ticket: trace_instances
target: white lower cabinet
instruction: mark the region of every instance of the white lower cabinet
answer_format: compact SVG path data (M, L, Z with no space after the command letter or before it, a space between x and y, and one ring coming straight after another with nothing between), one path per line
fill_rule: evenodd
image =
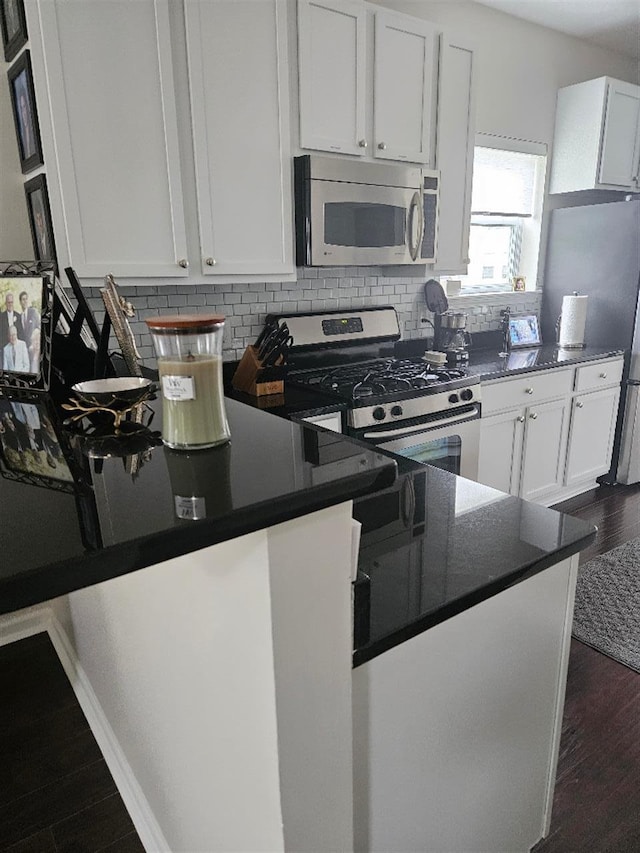
M518 495L524 431L525 409L517 409L482 419L481 428L478 481L509 494Z
M520 496L528 500L536 501L556 492L563 486L564 465L567 435L567 406L564 400L541 403L533 407L512 410L489 417L482 421L479 470L479 481L507 493Z
M537 405L526 410L525 431L519 494L522 498L533 501L539 501L550 495L556 494L563 484L564 468L566 452L568 417L568 406L565 400L558 400Z
M620 392L623 359L620 357L575 368L564 368L502 379L483 385L483 396L478 481L489 486L534 502L549 504L593 488L597 477L607 472L610 467ZM523 405L523 396L529 404Z
M596 477L607 472L610 465L620 391L619 386L587 394L578 395L573 401L572 407L565 484L569 486L591 477Z

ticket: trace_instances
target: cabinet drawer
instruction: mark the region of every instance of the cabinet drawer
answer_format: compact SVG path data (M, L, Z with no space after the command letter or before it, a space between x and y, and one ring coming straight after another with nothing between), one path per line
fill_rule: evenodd
M576 369L575 390L580 392L618 385L621 381L623 369L623 358L617 360L601 363L585 365Z
M568 395L572 392L573 369L551 369L545 372L530 374L517 378L501 380L492 384L482 385L482 414L486 415L503 410L531 404Z

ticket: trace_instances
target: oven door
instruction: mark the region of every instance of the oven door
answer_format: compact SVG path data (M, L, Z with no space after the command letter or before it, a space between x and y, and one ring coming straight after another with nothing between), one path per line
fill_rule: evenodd
M412 426L404 428L400 425L393 430L364 432L362 437L386 450L422 463L432 465L473 480L477 480L480 436L480 406L474 408L474 412L459 420L452 419L444 424L440 421L438 426L430 427L427 423L423 426Z
M420 256L424 227L423 200L419 188L394 187L321 180L311 180L311 265L372 265L425 263Z

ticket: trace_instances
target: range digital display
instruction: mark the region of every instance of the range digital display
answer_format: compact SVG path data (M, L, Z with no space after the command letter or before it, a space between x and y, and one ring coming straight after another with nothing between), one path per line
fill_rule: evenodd
M325 336L329 336L356 333L364 331L361 317L351 317L347 318L328 319L322 320L322 329Z

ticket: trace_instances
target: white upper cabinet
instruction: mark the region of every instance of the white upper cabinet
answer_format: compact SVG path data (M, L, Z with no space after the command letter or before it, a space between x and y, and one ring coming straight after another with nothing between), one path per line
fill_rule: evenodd
M300 144L303 148L352 154L362 154L366 151L365 124L365 77L366 73L365 34L365 7L361 0L298 0L298 59L299 81Z
M638 189L640 150L640 87L611 79L608 83L601 156L600 158L598 179L601 184L633 189Z
M34 71L59 262L61 268L71 264L79 277L101 277L108 273L125 277L187 276L186 239L167 0L117 0L69 3L62 0L29 0L27 8Z
M559 89L558 95L550 188L551 194L591 189L603 189L627 191L640 189L640 86L604 77Z
M293 272L293 251L285 4L280 0L186 0L185 7L190 97L202 274L219 276L287 274Z
M439 272L466 274L468 262L475 128L476 79L474 49L472 45L447 33L441 36L438 87L438 97L436 167L440 172L440 189L438 257L435 269Z
M294 277L286 0L89 0L27 0L34 72L59 263L60 268L71 265L80 278L100 278L109 273L126 280L189 276L191 281L214 275L218 281Z
M298 47L300 148L428 164L432 161L438 32L434 26L420 19L384 10L357 0L298 0Z
M376 10L375 19L373 109L373 154L377 157L423 163L431 162L432 117L437 69L437 31L431 24L405 15Z

